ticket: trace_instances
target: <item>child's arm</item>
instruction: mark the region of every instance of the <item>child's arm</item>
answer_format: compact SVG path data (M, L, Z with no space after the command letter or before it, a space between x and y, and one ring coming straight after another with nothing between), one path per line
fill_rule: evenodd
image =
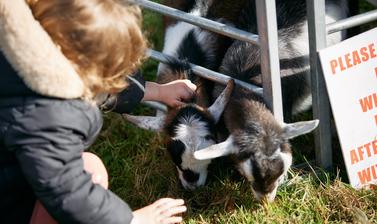
M24 0L0 0L0 49L12 66L19 74L29 88L38 93L43 95L61 98L78 98L84 96L84 85L80 77L76 72L71 64L57 48L49 36L38 22L34 18L30 9Z
M100 104L100 109L104 111L111 111L122 114L123 113L130 113L140 102L144 96L145 86L145 81L143 77L140 72L137 72L132 75L128 77L128 85L126 89L119 93L108 96L110 97Z
M54 219L60 223L89 223L93 224L116 223L130 223L133 216L130 207L110 191L105 189L99 185L93 183L89 174L85 172L83 166L82 153L94 140L101 127L102 121L99 110L88 104L78 100L55 100L39 99L25 106L27 112L20 112L17 118L17 124L9 127L5 141L6 147L15 153L25 177L33 189L34 193Z
M160 84L153 82L145 82L140 72L138 72L129 77L129 85L126 89L119 93L115 95L109 97L100 107L103 111L112 111L118 113L130 113L135 106L141 101L158 101L163 103L171 107L175 107L181 105L186 101L193 97L196 87L190 80L178 80L164 84Z

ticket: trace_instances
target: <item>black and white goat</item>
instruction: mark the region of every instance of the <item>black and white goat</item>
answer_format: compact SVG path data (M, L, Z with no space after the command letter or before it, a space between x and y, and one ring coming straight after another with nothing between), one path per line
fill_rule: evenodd
M180 21L175 22L171 21L166 23L164 45L162 53L184 61L186 61L213 70L217 70L227 49L233 41L230 38L217 34L211 32L191 24ZM169 7L178 6L192 15L209 18L216 20L224 21L223 17L215 18L215 14L220 14L218 11L223 2L227 2L230 0L196 0L182 1L165 1ZM162 81L166 76L166 74L171 74L176 71L171 71L171 67L177 67L175 63L171 64L160 63L158 67L157 80L161 79ZM210 85L209 81L206 85ZM211 11L216 10L216 13ZM211 95L210 90L208 95ZM231 21L230 19L226 21Z
M227 155L231 155L236 159L240 173L250 181L254 195L258 200L265 198L269 201L273 201L279 184L284 177L292 163L292 155L289 140L300 135L308 133L316 128L319 122L318 120L293 123L289 124L282 124L276 121L273 115L259 96L236 85L230 100L223 114L224 122L229 134L225 141L194 153L195 158L208 160ZM305 0L295 0L289 1L277 0L278 29L279 41L279 54L281 70L284 105L289 112L302 110L310 94L305 77L308 70L308 40L306 16L306 5ZM260 48L252 44L239 41L235 41L228 50L219 71L234 78L255 83L261 81L260 68ZM249 30L256 32L254 0L240 17ZM338 1L327 1L327 15L328 21L334 21L343 16L344 12ZM330 36L329 42L332 43L341 40L341 34ZM213 94L217 96L222 87L216 86Z
M179 79L190 79L197 87L196 96L193 102L181 107L169 109L166 115L160 112L156 117L136 116L125 115L127 119L141 128L159 131L165 130L169 138L167 148L177 168L182 185L187 189L193 189L204 184L207 176L207 168L211 160L195 160L192 154L196 151L215 144L215 125L218 121L229 99L233 86L233 81L229 83L224 91L215 101L211 106L211 94L212 96L213 83L197 76L192 75L190 64L173 59L169 59L169 63L159 65L157 77L157 83L167 83ZM211 69L217 69L220 64L226 49L227 39L221 36L202 29L184 22L176 22L168 27L165 34L165 42L163 53L178 59L196 64ZM198 0L196 1L190 1L192 5L187 5L191 14L202 16L206 16L213 1Z
M204 160L197 160L193 157L194 152L207 147L216 143L215 138L215 126L219 119L230 97L234 84L233 80L230 80L226 87L213 104L208 107L202 106L201 93L206 92L205 85L198 85L196 98L194 102L175 108L169 108L168 112L155 117L151 116L140 116L124 115L127 120L141 128L156 131L163 131L168 135L167 149L170 154L173 161L176 165L180 180L184 188L192 190L199 186L204 185L207 177L207 168L211 161L210 159Z
M283 101L285 120L290 121L292 116L310 108L312 101L310 87L309 48L308 26L306 16L306 0L294 0L290 1L276 0L277 21L279 42L278 41L280 65ZM262 81L260 65L260 52L259 47L253 44L241 41L235 41L229 51L233 51L232 55L228 54L228 58L224 63L228 63L229 71L223 71L228 73L237 72L240 79L258 86L262 86ZM348 13L348 8L347 0L326 0L326 23L331 23L346 17ZM255 0L249 0L249 4L245 8L241 14L237 25L239 28L254 33L258 32L257 28ZM332 45L341 41L345 36L345 32L340 32L327 35L327 45Z

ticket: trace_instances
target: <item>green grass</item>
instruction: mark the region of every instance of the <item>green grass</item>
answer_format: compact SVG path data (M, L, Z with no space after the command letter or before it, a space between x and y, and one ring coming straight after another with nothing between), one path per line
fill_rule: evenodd
M327 173L318 169L315 172L291 169L288 181L279 188L277 197L274 203L268 204L259 203L254 200L249 184L234 169L231 162L224 159L216 161L210 167L207 185L193 192L183 190L179 183L175 167L165 149L162 135L138 129L125 122L119 115L109 113L104 115L105 120L103 129L95 144L91 149L102 158L108 170L110 178L110 188L134 209L147 205L162 197L184 198L189 210L184 215L185 224L221 223L225 224L258 223L377 223L377 191L356 191L348 185L339 147L335 138L334 146L335 150L334 159L340 170L331 173ZM145 11L145 30L151 46L161 50L163 40L162 21L161 16ZM312 159L314 155L312 135L305 135L292 142L295 153L295 161L300 162ZM142 69L147 79L153 80L155 75L157 63L148 59ZM149 108L140 106L135 113L151 114L154 112ZM306 114L298 119L309 119Z
M191 224L204 223L222 223L226 224L251 223L363 223L373 222L377 224L377 191L355 191L347 184L343 183L337 175L318 171L314 173L291 169L288 181L280 187L275 202L271 204L260 204L254 200L249 184L232 167L231 162L224 160L216 161L210 166L208 182L205 186L193 192L185 191L180 187L175 168L164 147L163 136L147 131L137 129L126 123L120 116L112 114L105 114L105 127L96 143L92 148L104 161L110 175L110 189L126 201L134 209L144 206L162 197L183 198L188 206L188 211L185 215L185 223Z

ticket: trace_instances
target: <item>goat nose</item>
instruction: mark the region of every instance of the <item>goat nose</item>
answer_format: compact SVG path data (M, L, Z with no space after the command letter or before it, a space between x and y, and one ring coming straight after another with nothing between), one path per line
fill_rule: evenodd
M277 190L277 185L271 192L267 193L258 191L253 188L252 189L254 195L257 201L265 201L269 203L273 202L276 196Z
M265 197L267 201L267 202L272 203L274 201L275 197L275 195L268 194L268 195L265 196Z
M265 195L267 202L271 203L272 202L273 202L276 196L277 190L277 186L272 192Z
M266 193L268 194L258 192L253 190L254 196L257 201L260 202L264 201L270 203L274 201L276 195L276 191L270 192L272 193Z
M197 184L187 183L183 183L183 187L187 190L195 190L197 188Z

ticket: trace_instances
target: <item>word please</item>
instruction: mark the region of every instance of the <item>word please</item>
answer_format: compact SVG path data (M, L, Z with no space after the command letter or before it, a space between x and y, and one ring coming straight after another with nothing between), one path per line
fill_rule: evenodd
M370 44L369 45L348 53L342 56L337 58L330 61L331 70L334 75L339 72L345 71L345 70L365 62L369 61L369 60L377 57L376 49L374 43Z

